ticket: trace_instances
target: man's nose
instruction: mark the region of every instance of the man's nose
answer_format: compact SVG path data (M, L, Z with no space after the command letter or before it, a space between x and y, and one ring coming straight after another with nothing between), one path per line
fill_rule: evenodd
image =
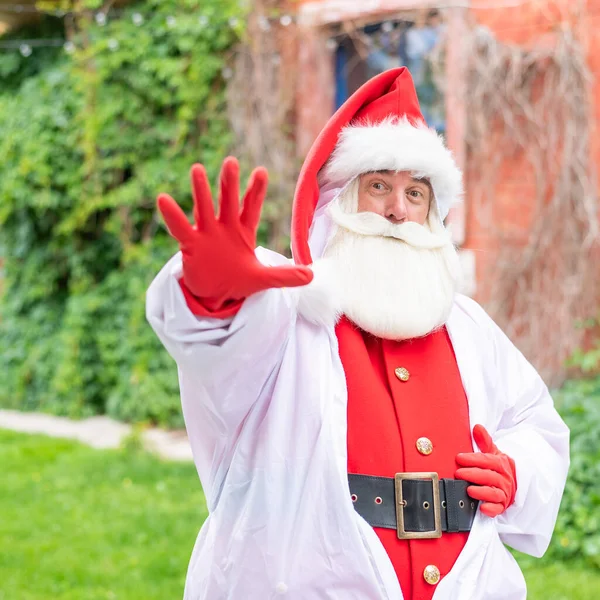
M386 206L385 216L391 223L401 223L407 220L407 216L408 218L406 201L404 189L393 192L395 193L389 198L389 202Z

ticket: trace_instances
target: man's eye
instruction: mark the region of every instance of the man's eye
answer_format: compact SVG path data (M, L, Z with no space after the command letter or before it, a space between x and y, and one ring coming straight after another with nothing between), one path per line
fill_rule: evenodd
M372 184L372 187L378 191L383 191L385 188L383 184L379 182L376 182Z
M419 190L410 190L409 192L409 196L413 199L415 203L419 203L425 199L425 197L424 193Z

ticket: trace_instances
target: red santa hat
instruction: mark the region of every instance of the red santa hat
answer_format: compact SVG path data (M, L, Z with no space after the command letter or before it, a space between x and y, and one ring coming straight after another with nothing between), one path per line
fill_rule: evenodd
M302 167L295 193L292 217L292 250L296 264L312 264L308 240L311 225L320 194L320 188L325 185L341 187L360 174L378 170L409 171L430 181L435 197L438 215L442 220L447 216L450 206L459 199L462 193L462 175L451 154L436 131L428 127L421 113L412 77L405 66L387 71L369 80L346 101L330 119L312 146Z

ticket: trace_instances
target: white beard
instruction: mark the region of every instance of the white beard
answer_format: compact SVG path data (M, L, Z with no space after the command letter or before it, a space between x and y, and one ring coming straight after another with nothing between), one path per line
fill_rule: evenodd
M401 340L424 336L442 326L446 321L452 307L459 280L460 268L458 256L448 233L432 207L427 227L413 222L394 224L378 214L349 212L356 205L357 183L349 185L339 198L333 201L327 211L337 227L323 254L324 269L331 280L338 310L365 331L380 338Z

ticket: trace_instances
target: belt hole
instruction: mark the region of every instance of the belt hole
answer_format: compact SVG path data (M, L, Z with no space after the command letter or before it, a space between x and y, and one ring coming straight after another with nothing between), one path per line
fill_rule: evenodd
M475 503L473 502L470 503L471 509L474 509L475 507Z
M383 501L381 497L376 497L374 501L375 501L375 503L379 505L382 504Z
M446 501L444 500L441 502L441 506L444 508L446 508Z
M465 504L463 500L460 500L459 503L460 508L464 508Z
M425 501L424 503L423 501L423 508L426 510L428 510L430 506L429 502Z
M351 496L352 502L356 502L357 500L358 499L356 494L352 494Z

